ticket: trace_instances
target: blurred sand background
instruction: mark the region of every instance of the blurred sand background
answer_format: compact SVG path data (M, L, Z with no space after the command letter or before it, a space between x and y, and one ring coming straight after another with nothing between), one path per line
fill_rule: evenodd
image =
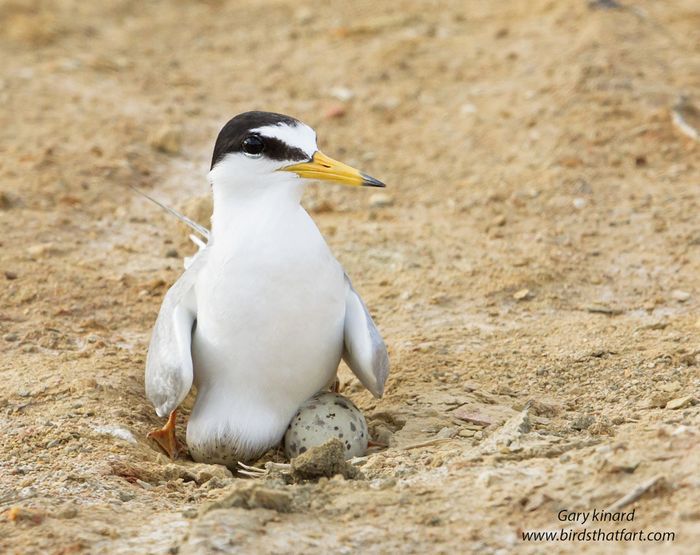
M700 144L690 136L700 104L700 6L696 0L625 2L626 10L602 1L327 1L2 1L0 5L0 498L0 553L15 553L293 553L696 552L700 539L700 343ZM144 439L147 431L160 423L143 392L143 370L149 335L163 295L181 271L181 257L194 251L184 231L127 186L134 184L206 221L207 172L216 133L229 117L252 108L289 113L316 127L323 151L387 182L385 192L314 186L304 201L370 308L389 346L393 371L383 400L376 401L343 369L342 390L364 410L376 438L390 445L359 463L364 480L333 479L297 485L235 479L226 470L181 459L171 463ZM674 543L522 543L520 531L558 528L557 511L612 507L641 485L642 494L623 509L637 511L625 528L676 532ZM246 495L257 487L256 501L212 510L212 501ZM689 95L680 111L691 131L672 123L679 96Z

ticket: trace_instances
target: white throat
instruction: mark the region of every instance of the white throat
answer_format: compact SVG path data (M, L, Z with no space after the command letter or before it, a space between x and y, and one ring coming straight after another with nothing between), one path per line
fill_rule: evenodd
M257 174L240 170L242 166L234 156L216 165L209 173L213 196L212 235L213 240L238 222L248 221L252 218L263 219L280 217L284 212L298 209L305 186L304 182L296 175L290 172L272 171Z

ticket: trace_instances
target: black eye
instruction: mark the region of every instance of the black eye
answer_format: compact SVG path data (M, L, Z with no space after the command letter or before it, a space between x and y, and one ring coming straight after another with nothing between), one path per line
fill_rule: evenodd
M255 135L252 135L245 138L242 143L242 149L245 154L252 157L257 157L261 156L265 146L263 141L260 137Z

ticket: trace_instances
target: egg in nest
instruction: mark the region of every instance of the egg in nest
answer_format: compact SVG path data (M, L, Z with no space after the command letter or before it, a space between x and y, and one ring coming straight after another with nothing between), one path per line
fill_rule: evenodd
M366 421L360 410L348 399L340 394L329 392L319 392L304 403L294 416L285 434L284 441L285 453L287 457L291 459L303 453L310 448L321 445L331 438L338 438L343 443L346 460L358 456L364 456L368 445L368 430Z

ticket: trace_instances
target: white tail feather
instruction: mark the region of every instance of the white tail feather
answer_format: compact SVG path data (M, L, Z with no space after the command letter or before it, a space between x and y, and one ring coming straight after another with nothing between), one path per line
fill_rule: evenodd
M146 198L164 210L168 213L187 225L193 230L198 233L208 241L210 237L210 232L208 229L187 217L181 213L159 201L141 190L131 185L130 186L132 189ZM205 246L205 243L195 236L190 235L191 240L201 249Z

